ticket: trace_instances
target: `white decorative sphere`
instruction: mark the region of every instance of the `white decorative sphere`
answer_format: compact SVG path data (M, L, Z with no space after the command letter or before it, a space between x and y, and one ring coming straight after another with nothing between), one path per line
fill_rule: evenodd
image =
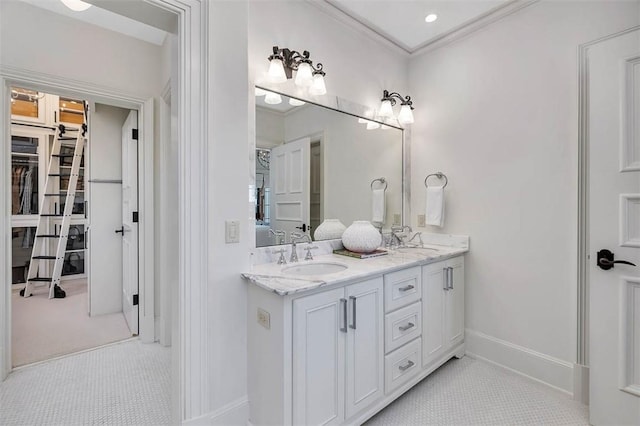
M344 232L342 236L342 242L345 248L351 251L361 253L370 253L380 246L381 242L381 235L377 229L368 221L354 221Z
M333 239L337 239L341 238L343 233L346 229L346 226L337 219L325 219L316 229L314 232L314 240L316 241Z

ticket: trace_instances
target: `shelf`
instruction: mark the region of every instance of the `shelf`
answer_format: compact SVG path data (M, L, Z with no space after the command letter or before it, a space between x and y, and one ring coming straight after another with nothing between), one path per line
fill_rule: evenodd
M35 157L35 158L39 157L39 154L35 153L29 153L13 152L12 150L11 155L14 156L18 156Z
M71 250L65 250L65 253L78 252L83 252L87 250L88 249L73 249Z

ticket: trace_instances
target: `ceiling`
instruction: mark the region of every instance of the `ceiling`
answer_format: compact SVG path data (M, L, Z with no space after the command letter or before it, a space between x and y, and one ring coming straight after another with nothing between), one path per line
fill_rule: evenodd
M166 36L166 32L157 28L95 6L81 12L75 12L68 8L60 0L19 0L25 3L48 10L52 12L72 18L116 32L160 46L162 45Z
M410 54L447 35L471 24L515 2L514 0L398 0L394 1L362 0L324 0L329 4ZM435 22L425 23L425 16L433 13L437 14L438 18Z

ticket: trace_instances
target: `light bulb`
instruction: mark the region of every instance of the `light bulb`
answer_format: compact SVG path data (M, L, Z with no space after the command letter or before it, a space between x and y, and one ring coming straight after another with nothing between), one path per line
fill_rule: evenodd
M313 83L309 89L309 93L313 95L323 95L327 93L324 78L322 74L315 74L313 77Z
M256 97L265 96L267 93L267 91L263 89L256 87L255 88L255 95Z
M414 119L412 111L410 106L408 105L402 105L400 112L398 116L398 122L401 124L409 124L414 123Z
M367 124L366 128L367 130L371 130L378 129L380 126L380 124L376 122L372 121L368 121Z
M270 62L268 73L268 79L273 83L282 83L287 81L287 78L285 72L283 63L281 59L277 58L272 58Z
M289 104L293 106L301 106L306 104L306 102L300 100L295 98L289 98Z
M367 118L370 118L374 116L374 111L370 109L368 110L366 110L364 114L364 117L368 117L366 118L360 117L358 120L358 123L363 124L368 123L369 121Z
M267 92L265 98L265 103L272 105L276 105L281 103L282 99L280 95L276 93L271 92Z
M380 107L379 112L379 116L384 117L393 117L393 111L392 107L391 102L390 100L383 100Z
M313 83L312 69L310 65L306 62L301 62L298 66L298 71L297 69L295 80L295 84L300 87L310 87Z
M83 1L79 0L61 0L62 3L70 9L77 12L84 11L91 7L92 5Z

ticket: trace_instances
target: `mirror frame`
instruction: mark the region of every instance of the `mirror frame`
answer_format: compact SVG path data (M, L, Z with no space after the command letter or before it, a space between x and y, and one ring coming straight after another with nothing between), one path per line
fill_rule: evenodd
M411 173L410 164L410 129L366 117L366 111L372 109L365 106L345 99L335 95L310 96L309 99L287 93L286 89L292 82L288 82L277 86L263 83L259 84L255 83L250 87L253 110L252 120L249 144L249 212L253 213L255 209L256 170L255 166L256 144L256 137L257 133L255 117L256 106L254 90L258 88L291 98L300 100L312 105L352 116L356 118L363 118L401 131L402 143L402 174L401 190L402 194L401 211L401 226L410 223L410 177ZM279 246L266 246L256 247L255 214L250 214L248 230L250 237L249 250L266 249Z

